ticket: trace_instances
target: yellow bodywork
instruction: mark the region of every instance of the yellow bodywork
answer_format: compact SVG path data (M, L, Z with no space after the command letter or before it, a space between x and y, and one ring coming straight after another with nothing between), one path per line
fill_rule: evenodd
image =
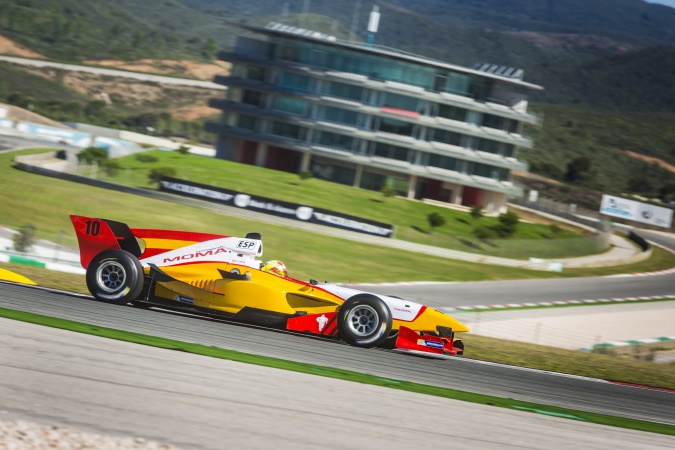
M154 295L167 299L176 300L178 296L186 297L192 300L191 305L220 311L235 315L245 307L291 315L301 312L309 314L335 313L345 300L321 288L321 285L310 285L243 266L219 262L168 266L161 267L161 271L177 281L157 281ZM467 327L452 317L426 306L413 321L392 320L392 330L398 330L402 325L417 331L436 332L438 326L447 327L458 333L470 331ZM248 273L250 280L238 280L223 278L219 269L227 273L236 268L243 274Z

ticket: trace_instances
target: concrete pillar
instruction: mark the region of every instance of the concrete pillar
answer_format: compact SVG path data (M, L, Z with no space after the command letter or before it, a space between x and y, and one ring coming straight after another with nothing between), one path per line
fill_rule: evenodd
M408 193L407 198L410 199L415 199L417 183L418 179L416 175L411 175L409 180L408 189Z
M308 171L310 167L311 158L311 154L309 153L303 153L302 156L300 166L300 171Z
M453 185L450 202L453 204L461 205L462 203L462 198L464 187L465 186L461 185L457 184L458 185Z
M267 159L268 147L268 145L264 143L259 143L257 148L255 160L255 165L259 167L265 167Z
M355 175L353 187L360 187L361 180L363 171L363 166L361 165L357 165Z

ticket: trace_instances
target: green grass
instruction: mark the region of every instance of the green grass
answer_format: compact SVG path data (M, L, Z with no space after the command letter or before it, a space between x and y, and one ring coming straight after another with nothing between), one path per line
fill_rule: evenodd
M157 162L145 163L132 156L118 159L123 169L109 180L116 182L146 188L155 188L148 180L148 173L154 168L167 167L175 168L178 178L255 195L332 210L394 225L396 238L430 245L483 254L520 259L526 259L530 257L555 258L579 256L600 252L604 248L599 238L579 235L588 233L579 229L574 232L564 229L553 232L548 225L524 222L519 223L514 235L508 239L492 239L486 243L474 238L472 233L476 225L493 226L498 223L495 217L472 218L468 213L401 198L387 198L381 193L328 182L317 179L301 180L297 175L233 162L190 155L182 155L176 152L152 151L146 153L156 158ZM445 225L430 229L426 216L433 212L439 212L445 219Z
M189 230L235 235L242 235L252 231L260 231L264 237L266 258L282 259L290 269L291 276L303 279L313 278L337 282L429 281L468 281L581 276L590 273L583 269L558 273L472 263L447 259L333 238L290 228L236 218L201 209L107 190L28 173L11 167L12 157L16 154L0 154L0 189L11 194L5 197L0 215L0 224L17 229L26 224L35 224L37 236L77 248L77 243L68 215L75 214L107 218L127 223L132 227ZM675 266L675 255L667 255L653 265L653 271ZM620 267L606 269L605 273L625 273ZM20 153L42 153L45 149ZM217 162L194 156L200 161Z
M29 313L0 308L0 316L11 319L134 343L245 363L367 384L386 387L411 392L506 408L607 425L670 435L675 435L675 427L669 425L557 407L440 387L376 376L347 370L249 354L236 351L145 335ZM586 355L601 359L602 355Z

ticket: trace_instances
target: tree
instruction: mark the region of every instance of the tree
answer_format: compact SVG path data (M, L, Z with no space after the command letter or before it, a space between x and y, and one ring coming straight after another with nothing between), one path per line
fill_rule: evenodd
M33 225L29 224L22 227L20 231L13 238L13 246L15 251L23 253L30 251L35 239L34 238L34 233L35 229Z
M201 55L206 59L213 60L216 56L219 49L217 42L213 38L209 38L203 45L201 49Z
M567 164L567 168L566 172L564 176L565 181L572 182L576 182L584 180L590 171L591 167L591 162L589 158L584 156L582 156L574 159Z
M78 161L81 163L90 164L94 164L103 165L104 162L108 160L109 156L107 151L103 148L91 146L84 149L77 154Z
M432 212L427 215L427 220L429 224L432 229L438 227L445 225L446 221L445 217L443 216L438 212Z

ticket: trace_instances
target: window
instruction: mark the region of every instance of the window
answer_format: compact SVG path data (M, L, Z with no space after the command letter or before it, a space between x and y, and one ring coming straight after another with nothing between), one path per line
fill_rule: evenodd
M354 147L355 140L353 137L336 133L321 131L323 132L319 132L319 136L316 143L330 147L339 148L351 151Z
M280 111L301 115L306 115L309 110L309 104L302 100L293 98L285 97L278 97L275 101L274 109Z
M460 161L455 158L434 154L429 154L428 161L428 166L436 167L440 168L454 171L458 171L460 165Z
M311 80L309 76L288 72L282 72L280 75L279 86L286 89L294 91L305 92L310 90Z
M431 136L431 141L434 141L448 144L450 145L461 146L462 136L461 134L456 133L444 130L434 129Z
M314 157L311 163L311 170L314 177L325 180L347 185L353 185L355 177L355 169L336 165L322 159Z
M413 125L410 123L393 119L385 118L381 118L379 121L379 126L377 130L407 136L412 136L413 132Z
M266 71L264 68L257 66L249 66L248 69L248 74L247 78L251 80L261 81L265 81Z
M237 125L238 127L250 130L255 130L256 124L256 118L252 116L242 114L238 116Z
M470 174L475 175L481 176L498 180L504 180L508 179L508 175L509 173L508 169L499 168L494 166L478 163L472 163L472 167L470 169Z
M341 98L349 99L359 101L363 100L364 94L364 90L362 87L336 82L325 82L322 88L322 93Z
M447 81L445 89L446 92L465 96L469 91L470 78L466 75L451 72L448 74Z
M372 150L372 156L378 156L398 160L412 162L412 158L414 154L414 152L407 148L387 144L379 143L375 143Z
M438 116L445 118L465 122L467 117L467 110L462 108L455 107L450 105L440 104L438 111Z
M352 111L340 108L332 107L323 107L320 113L320 118L327 121L339 123L354 126L358 126L359 120L359 113Z
M257 106L261 106L262 102L262 96L261 92L257 91L248 90L244 90L242 98L242 103Z
M291 124L280 122L273 122L272 129L272 134L280 136L299 140L303 138L304 132L303 134L304 129L299 126Z
M383 106L417 112L419 108L419 103L420 103L418 99L402 95L389 93L385 93L384 97Z

